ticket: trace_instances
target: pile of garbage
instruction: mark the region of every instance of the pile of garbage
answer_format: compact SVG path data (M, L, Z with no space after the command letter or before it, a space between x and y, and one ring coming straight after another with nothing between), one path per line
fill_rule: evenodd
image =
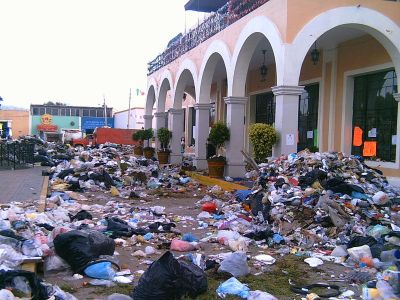
M217 186L205 188L179 172L179 168L169 167L160 168L156 160L134 157L132 148L104 145L97 148L80 149L68 148L47 148L46 153L53 157L64 152L68 157L60 158L49 171L52 194L48 197L45 212L39 212L35 206L22 203L13 203L1 206L0 214L0 289L17 290L41 300L56 294L57 299L75 299L72 295L42 281L33 273L20 269L28 259L38 258L43 260L45 276L64 273L66 280L85 279L88 285L110 287L120 283L130 285L134 299L178 299L184 296L196 296L209 291L208 272L228 274L230 278L220 283L214 292L221 297L232 295L247 299L277 299L267 291L254 290L240 281L243 276L267 273L278 261L288 255L296 255L313 269L328 263L337 263L355 271L347 274L346 281L363 287L359 294L365 299L398 299L400 290L400 189L390 185L380 171L367 166L360 157L347 157L339 153L312 153L305 151L271 160L245 176L255 181L253 189L230 193ZM344 290L337 285L316 283L303 287L289 281L290 290L309 299L317 299L318 295L312 292L316 288L325 290L323 297L335 299L351 299L356 294L351 290ZM184 207L187 215L171 212L161 197L168 194L185 199L194 198L195 207ZM148 269L134 269L121 259L120 251L125 251ZM181 202L182 207L189 204Z
M395 295L399 296L400 288L400 189L390 185L380 171L367 166L361 157L347 157L340 153L312 153L304 151L285 157L281 157L259 166L259 174L252 190L236 192L237 199L253 217L252 223L232 222L228 225L229 229L258 241L262 240L269 248L278 248L281 254L293 253L309 257L304 261L314 268L329 260L353 268L359 268L359 272L367 276L354 278L355 282L364 284L363 299L397 299ZM255 172L246 175L254 176ZM240 241L240 237L234 239Z

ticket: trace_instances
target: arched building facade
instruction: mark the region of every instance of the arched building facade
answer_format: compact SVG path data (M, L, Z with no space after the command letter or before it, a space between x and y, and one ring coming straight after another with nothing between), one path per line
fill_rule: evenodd
M371 166L381 167L387 176L400 176L400 136L398 78L400 70L400 2L379 0L340 0L334 1L304 0L247 0L246 11L231 10L236 1L230 0L227 4L228 9L219 11L204 21L213 24L214 32L193 46L185 48L194 36L188 34L149 65L146 128L151 126L152 117L156 118L156 129L167 126L173 131L171 163L180 161L180 140L182 136L194 141L195 163L199 169L206 169L206 143L210 127L214 121L225 121L232 134L226 146L227 165L226 174L230 176L243 176L245 163L240 150L252 151L248 136L248 125L257 122L273 124L280 134L280 139L274 149L274 155L287 154L311 147L320 151L341 151L345 153L365 156ZM267 71L261 74L260 69L263 65ZM222 20L228 20L228 24L221 25ZM152 116L153 107L157 112ZM184 105L190 99L190 105Z

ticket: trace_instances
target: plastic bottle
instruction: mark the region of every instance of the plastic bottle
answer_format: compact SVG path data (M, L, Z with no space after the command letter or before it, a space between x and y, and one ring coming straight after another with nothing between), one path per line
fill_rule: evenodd
M391 262L400 261L400 249L392 249L394 250L390 250L381 252L381 261L384 262Z

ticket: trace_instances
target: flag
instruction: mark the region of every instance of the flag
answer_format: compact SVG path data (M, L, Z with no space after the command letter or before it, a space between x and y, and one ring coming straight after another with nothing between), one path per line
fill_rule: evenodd
M137 96L141 95L142 96L146 95L145 94L145 92L144 92L138 88L137 87L136 92Z

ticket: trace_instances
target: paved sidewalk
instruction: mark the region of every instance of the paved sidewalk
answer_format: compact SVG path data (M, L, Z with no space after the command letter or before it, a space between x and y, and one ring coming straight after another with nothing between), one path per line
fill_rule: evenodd
M0 170L0 203L8 203L14 201L24 202L28 200L39 200L43 182L44 178L41 174L47 167L32 167L32 168L16 170Z

